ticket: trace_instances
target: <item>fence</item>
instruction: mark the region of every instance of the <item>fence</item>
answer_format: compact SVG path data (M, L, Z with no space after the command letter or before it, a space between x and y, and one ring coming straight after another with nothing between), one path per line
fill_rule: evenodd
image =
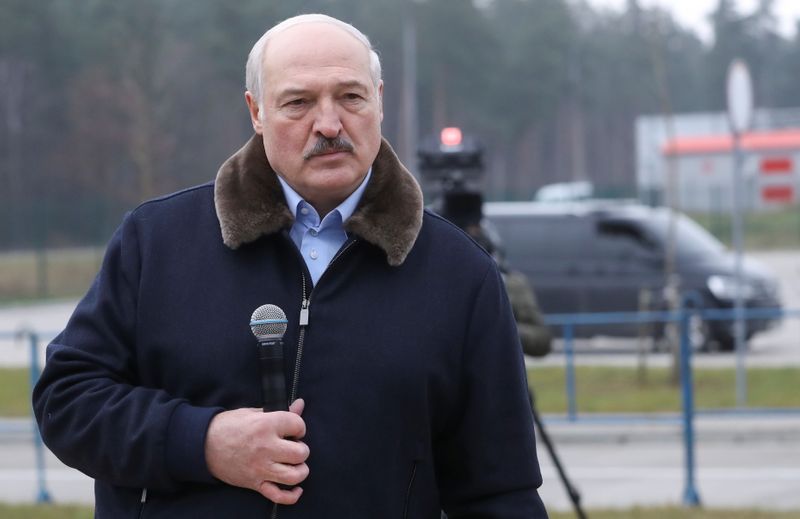
M32 419L33 438L37 480L37 484L36 503L47 503L52 501L49 491L47 489L45 479L45 458L44 445L37 425L35 419ZM29 330L21 330L16 332L8 332L0 331L0 339L10 339L27 338L29 342L29 374L30 372L29 380L31 391L37 382L41 371L39 357L40 339L36 332Z
M742 309L741 314L735 309L703 309L691 304L693 297L690 295L683 300L680 308L674 311L656 312L625 312L570 314L551 314L544 316L545 323L551 326L560 326L563 332L567 405L567 419L574 422L578 420L575 366L574 330L576 326L587 325L674 323L679 326L679 364L681 399L681 425L683 430L685 481L683 501L686 506L700 506L700 500L696 484L696 478L694 419L695 415L692 358L693 347L690 336L690 320L693 315L697 315L704 320L728 320L733 321L740 315L743 320L762 319L781 319L789 317L800 317L800 309L790 310L778 308ZM746 374L743 370L743 362L744 350L737 351L737 385L746 384ZM742 394L741 390L737 387L737 393Z
M650 323L677 323L680 333L680 372L681 406L680 419L683 433L685 478L684 504L688 506L699 506L700 500L695 482L694 392L692 366L692 346L690 336L690 319L694 314L708 320L735 320L736 310L709 310L683 305L675 311L663 312L600 313L582 314L551 314L544 317L548 325L561 327L563 331L567 403L567 419L574 422L580 419L577 408L575 365L574 330L576 326L595 324ZM0 340L27 338L30 350L30 388L34 386L39 378L41 338L45 336L54 336L55 332L39 333L32 330L21 330L16 332L0 331ZM42 503L52 501L46 485L44 447L35 419L32 423L37 479L36 501ZM743 309L742 319L755 319L800 317L800 310L774 309ZM743 351L736 354L743 355Z

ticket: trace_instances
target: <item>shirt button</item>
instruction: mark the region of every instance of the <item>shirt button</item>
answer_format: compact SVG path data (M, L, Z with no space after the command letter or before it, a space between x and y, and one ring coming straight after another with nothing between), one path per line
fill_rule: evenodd
M316 249L311 249L309 255L312 260L316 260L318 257L318 253Z
M306 207L302 207L300 210L301 214L306 215L310 214L309 213L309 209Z
M316 237L318 235L318 231L315 229L310 229L309 233L313 236Z

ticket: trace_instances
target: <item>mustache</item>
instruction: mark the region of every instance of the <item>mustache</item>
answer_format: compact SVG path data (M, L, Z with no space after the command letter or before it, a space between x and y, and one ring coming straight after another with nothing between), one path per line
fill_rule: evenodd
M303 158L307 160L315 156L335 152L352 152L354 148L351 142L340 136L332 138L320 137L315 144L312 149L308 151L304 154Z

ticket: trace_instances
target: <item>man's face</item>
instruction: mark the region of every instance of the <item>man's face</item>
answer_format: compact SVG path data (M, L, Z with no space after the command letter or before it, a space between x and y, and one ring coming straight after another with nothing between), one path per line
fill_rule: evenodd
M275 35L267 45L264 58L263 96L260 114L257 101L248 92L246 96L256 132L262 135L267 157L272 168L297 192L317 209L321 216L333 209L358 187L376 157L381 142L382 100L382 84L374 86L370 73L368 48L344 30L328 23L303 23Z

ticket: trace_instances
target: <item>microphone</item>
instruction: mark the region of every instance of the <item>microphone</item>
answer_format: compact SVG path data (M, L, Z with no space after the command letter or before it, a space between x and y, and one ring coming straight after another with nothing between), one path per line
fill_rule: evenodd
M258 345L261 379L264 412L281 411L288 411L288 401L286 393L285 375L283 361L283 337L288 325L286 315L282 309L272 304L266 304L257 308L251 316L250 325L252 332L258 341Z

